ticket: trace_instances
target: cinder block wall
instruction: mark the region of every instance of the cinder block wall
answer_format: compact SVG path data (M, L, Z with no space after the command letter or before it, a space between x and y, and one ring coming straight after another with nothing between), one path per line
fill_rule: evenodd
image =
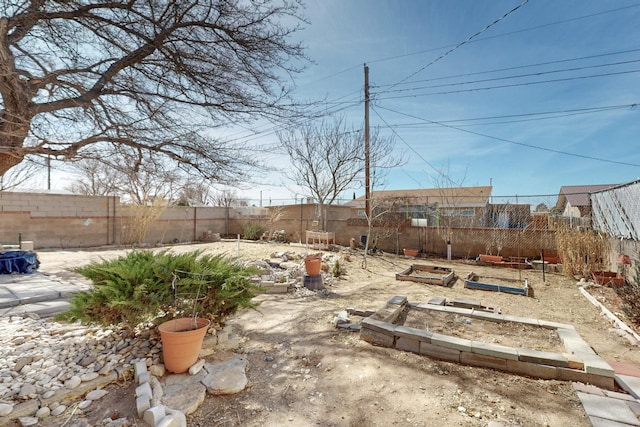
M0 243L17 243L20 235L23 240L34 241L34 248L63 247L91 247L122 244L123 228L129 224L130 211L115 196L89 196L31 193L0 192ZM300 204L278 207L263 208L257 207L227 208L221 207L168 207L151 226L145 240L149 244L206 240L207 234L215 233L234 236L243 234L245 225L252 222L260 224L264 231L284 230L288 241L305 241L305 230L322 230L317 204ZM391 233L384 233L378 241L378 248L391 253L402 252L402 248L417 248L428 254L446 254L447 247L438 227L413 227L406 225ZM336 244L349 246L352 239L358 244L368 231L366 221L358 215L358 209L344 206L332 206L327 209L327 230L335 233ZM506 239L513 242L519 242L518 247L504 247L500 253L504 256L516 256L529 257L539 256L540 250L555 251L555 236L553 232L543 230L525 231L513 229L500 232L518 234L518 238ZM473 257L485 252L486 243L495 231L491 229L455 228L451 254L456 257ZM380 235L380 230L374 228L373 232Z
M119 222L118 218L120 206L119 199L111 196L99 197L71 195L0 192L0 243L17 243L19 239L34 242L34 247L83 247L109 245L119 240Z

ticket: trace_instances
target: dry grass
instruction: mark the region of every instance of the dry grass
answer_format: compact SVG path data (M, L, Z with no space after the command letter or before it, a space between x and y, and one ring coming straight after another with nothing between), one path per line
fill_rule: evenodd
M556 233L556 242L559 257L562 259L563 273L569 276L575 276L590 277L592 271L600 271L604 269L605 264L604 260L608 259L610 249L608 240L605 234L591 230L582 231L566 227L562 227Z
M148 204L134 205L136 204L129 205L126 209L126 215L123 219L122 236L122 243L128 245L141 244L144 240L150 228L153 224L167 209L167 202L161 198L156 198Z

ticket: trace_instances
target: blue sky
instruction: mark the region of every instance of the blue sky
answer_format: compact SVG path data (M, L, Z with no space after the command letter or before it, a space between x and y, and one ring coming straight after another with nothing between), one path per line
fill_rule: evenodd
M324 0L308 2L305 14L311 23L299 34L313 63L295 79L297 96L307 99L326 99L325 110L342 113L353 127L361 127L364 120L363 94L365 62L368 66L371 91L370 127L379 127L382 135L395 137L397 152L405 155L407 162L387 175L384 186L376 189L402 189L466 185L493 185L493 196L557 194L561 185L625 183L640 178L640 108L635 106L640 100L640 1L550 0L511 1L467 0ZM291 201L300 190L273 174L243 194L247 197ZM344 194L345 198L365 193L363 187L354 188ZM267 134L264 143L276 137Z
M304 44L311 63L295 78L295 97L306 100L325 100L324 111L343 114L351 128L363 127L364 64L368 64L371 96L370 126L379 127L381 135L395 138L396 155L406 157L406 163L387 174L384 184L373 189L391 190L455 186L493 185L493 196L512 200L515 195L557 195L561 186L624 183L640 178L640 83L640 0L601 1L597 0L491 0L308 0L304 14L310 23L296 35ZM254 182L236 192L256 205L293 203L309 191L296 186L279 172L259 175ZM244 129L229 130L226 135L246 134L248 143L271 147L278 140L271 126L257 124L257 134ZM286 170L286 157L276 153L264 160ZM346 199L364 194L363 184L359 182L341 196ZM68 180L54 178L54 185L66 186Z

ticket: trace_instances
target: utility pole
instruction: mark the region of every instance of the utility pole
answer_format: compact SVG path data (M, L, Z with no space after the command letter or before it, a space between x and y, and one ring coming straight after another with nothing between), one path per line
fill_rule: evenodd
M371 218L370 203L371 192L370 183L370 153L369 140L370 136L369 129L369 67L364 63L364 91L365 121L364 125L365 153L365 210L366 216L369 220Z

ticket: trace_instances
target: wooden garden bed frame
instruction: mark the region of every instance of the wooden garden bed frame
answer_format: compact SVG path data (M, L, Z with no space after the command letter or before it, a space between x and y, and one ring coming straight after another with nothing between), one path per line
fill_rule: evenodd
M443 286L448 286L452 285L455 278L455 272L450 268L428 265L412 264L409 268L399 273L396 273L396 280L412 281L421 283L425 283Z

